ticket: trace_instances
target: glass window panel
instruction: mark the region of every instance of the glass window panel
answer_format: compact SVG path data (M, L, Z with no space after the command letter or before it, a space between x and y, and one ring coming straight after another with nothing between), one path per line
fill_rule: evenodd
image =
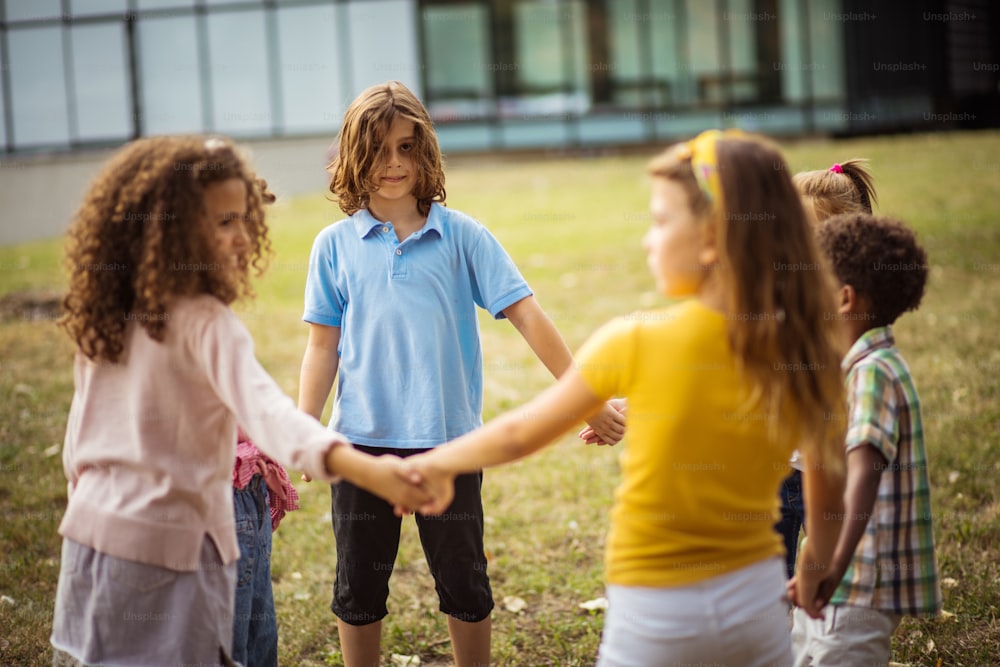
M208 15L208 27L214 125L214 131L235 134L269 134L276 123L270 104L269 64L263 10Z
M337 54L334 10L332 6L278 9L277 16L281 87L284 128L294 131L314 130L321 132L330 132L341 123L343 108L342 84Z
M0 148L6 147L7 140L6 127L6 123L1 114L0 117ZM5 110L6 101L4 93L4 87L0 84L0 114L4 108Z
M8 31L8 41L14 134L13 143L18 146L37 144L67 144L69 137L62 41L62 29L57 26L25 29L16 29Z
M220 6L225 5L241 4L245 5L250 4L260 5L262 0L206 0L206 2L209 6L216 5Z
M613 78L616 83L631 91L642 77L641 55L639 51L643 39L639 33L640 29L644 31L647 17L640 11L639 0L609 0L607 9L608 13L608 50L611 55L611 62L614 63Z
M730 70L730 99L737 102L758 100L759 96L758 68L758 58L756 46L756 23L762 20L773 20L761 13L754 13L754 0L729 0L729 8L724 14L724 37L728 50L728 66Z
M117 14L124 15L127 11L127 0L71 0L70 7L71 13L75 16L102 14Z
M392 79L401 81L417 95L423 97L420 76L420 66L415 29L416 23L415 0L366 0L362 2L351 2L347 7L348 32L350 36L351 98L366 87Z
M141 120L144 134L159 134L203 131L202 100L195 19L191 16L170 18L143 18L137 22L141 97Z
M809 4L811 47L811 62L804 64L807 76L811 73L813 77L813 95L820 99L826 98L843 99L846 93L843 66L844 60L843 49L844 37L843 32L844 22L832 20L820 20L821 17L835 15L842 11L839 0L810 0Z
M690 73L696 88L697 102L719 103L723 98L721 69L722 65L719 59L719 41L717 15L715 3L702 0L685 0L688 32L687 36Z
M519 97L502 101L501 113L507 115L546 115L566 113L583 113L589 108L587 43L584 38L585 7L577 0L554 3L543 0L523 0L514 6L514 28L515 60Z
M465 119L481 117L487 113L491 105L488 100L492 95L490 40L487 8L481 5L468 4L425 7L423 14L424 38L426 54L426 70L429 89L426 93L430 113L437 119Z
M781 88L784 100L794 102L805 100L804 70L800 68L790 67L789 63L801 63L805 61L805 42L807 37L800 29L802 19L801 15L800 0L779 0L779 12L781 48L781 60L774 65L779 69L781 77Z
M687 62L680 59L686 55L679 52L678 34L681 26L676 4L669 2L649 14L648 22L652 56L652 82L647 88L647 93L651 95L650 103L654 106L663 106L679 103L693 102L695 92L693 83L688 76L690 69Z
M194 0L137 0L138 11L152 9L175 8L182 7L192 7Z
M62 14L61 0L7 0L5 4L6 16L6 21L13 21L52 18L60 18Z
M122 22L110 24L84 25L73 26L71 34L72 50L72 65L75 87L78 139L123 138L131 136L132 122L127 67L125 63L126 48Z

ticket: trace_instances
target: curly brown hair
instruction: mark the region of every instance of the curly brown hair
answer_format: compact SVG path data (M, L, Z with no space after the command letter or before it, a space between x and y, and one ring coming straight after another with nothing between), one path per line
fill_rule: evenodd
M824 317L834 305L834 280L820 254L809 221L779 148L763 137L745 134L718 138L716 149L722 199L714 204L699 185L692 167L691 144L677 144L650 162L649 175L674 181L685 191L691 211L703 225L714 225L719 255L718 274L729 295L726 312L728 338L736 359L755 387L774 424L794 430L805 451L835 476L843 472L843 421L827 417L842 412L844 389L840 363L844 350L835 330ZM778 372L785 368L806 369L810 372Z
M919 244L915 232L901 221L887 217L864 214L844 214L830 218L821 224L817 232L818 243L831 262L836 276L841 284L853 287L856 292L866 297L873 311L872 327L884 326L894 323L901 314L918 308L924 295L928 276L928 259L925 249Z
M210 294L227 303L254 295L250 283L250 267L258 275L263 272L271 252L264 215L261 184L235 145L227 139L194 135L144 138L127 144L112 157L93 180L68 229L65 262L69 275L69 289L63 300L64 314L58 322L75 342L80 352L90 359L118 362L123 352L127 323L135 320L154 340L163 341L169 317L167 312L174 297ZM235 178L245 182L247 195L246 232L249 239L236 271L222 270L208 226L204 224L204 188L209 185Z
M873 213L873 204L877 204L877 197L867 160L854 158L838 164L839 170L833 168L796 173L793 180L807 207L812 209L816 221L820 222L834 215L845 213Z
M369 87L352 102L345 114L344 121L338 136L336 155L326 169L332 174L329 190L337 197L340 208L349 216L368 206L371 194L378 189L376 174L384 158L384 141L393 122L398 118L413 121L415 145L412 151L417 180L412 193L416 199L420 214L426 217L433 202L445 203L446 194L442 157L431 118L423 104L408 88L397 80Z

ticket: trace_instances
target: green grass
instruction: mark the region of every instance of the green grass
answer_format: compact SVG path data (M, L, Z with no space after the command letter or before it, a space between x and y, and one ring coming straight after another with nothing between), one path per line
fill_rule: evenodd
M882 210L915 226L931 257L931 282L921 310L903 317L896 328L899 344L911 365L922 395L934 492L935 526L946 610L955 614L946 620L904 621L894 641L894 661L912 665L990 665L1000 653L1000 512L998 462L1000 458L1000 335L1000 198L1000 132L983 132L792 143L785 148L792 169L821 168L856 155L871 159ZM505 245L573 348L611 316L658 303L639 244L646 225L645 156L491 162L457 157L448 168L449 205L482 219ZM568 437L534 458L487 472L484 491L490 571L495 597L493 654L498 665L592 665L604 619L577 606L602 593L602 552L612 491L619 478L615 450L583 447ZM8 320L0 324L0 593L14 602L0 602L0 665L50 665L48 643L61 542L55 531L67 499L59 452L72 391L70 343L49 321ZM299 483L303 508L287 517L275 537L272 562L280 627L282 665L341 665L333 615L328 610L334 560L327 488ZM294 396L307 327L300 320L306 262L313 235L340 216L335 206L319 195L278 203L271 219L276 258L258 286L259 300L239 310L255 336L259 358L288 393ZM419 655L424 664L447 664L451 648L413 526L406 523L384 630L384 654ZM486 418L525 400L551 381L509 323L482 319L486 382ZM0 295L27 289L61 289L61 240L0 248ZM504 597L519 596L528 604L519 614L504 609Z

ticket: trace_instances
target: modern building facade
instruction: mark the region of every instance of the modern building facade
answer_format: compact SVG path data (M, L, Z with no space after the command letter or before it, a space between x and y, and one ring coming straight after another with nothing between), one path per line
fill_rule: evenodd
M217 132L245 139L325 135L333 137L348 102L366 86L393 78L406 83L428 104L445 151L568 148L661 141L715 126L735 126L777 134L825 133L850 134L890 130L998 124L998 10L989 0L886 2L831 0L0 0L0 150L10 155L115 145L142 135L185 132Z

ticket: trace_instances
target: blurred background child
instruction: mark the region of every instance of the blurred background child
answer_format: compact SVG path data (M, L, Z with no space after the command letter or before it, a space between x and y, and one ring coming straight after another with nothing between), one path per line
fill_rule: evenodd
M877 202L872 177L867 167L867 159L852 159L842 163L835 163L829 169L799 172L792 179L801 195L807 211L813 215L814 223L820 223L833 215L844 213L872 213L872 204ZM791 578L794 574L799 540L804 524L805 513L802 492L802 461L797 449L789 460L792 471L783 482L780 492L781 506L781 518L776 527L783 538L785 545L787 577Z

